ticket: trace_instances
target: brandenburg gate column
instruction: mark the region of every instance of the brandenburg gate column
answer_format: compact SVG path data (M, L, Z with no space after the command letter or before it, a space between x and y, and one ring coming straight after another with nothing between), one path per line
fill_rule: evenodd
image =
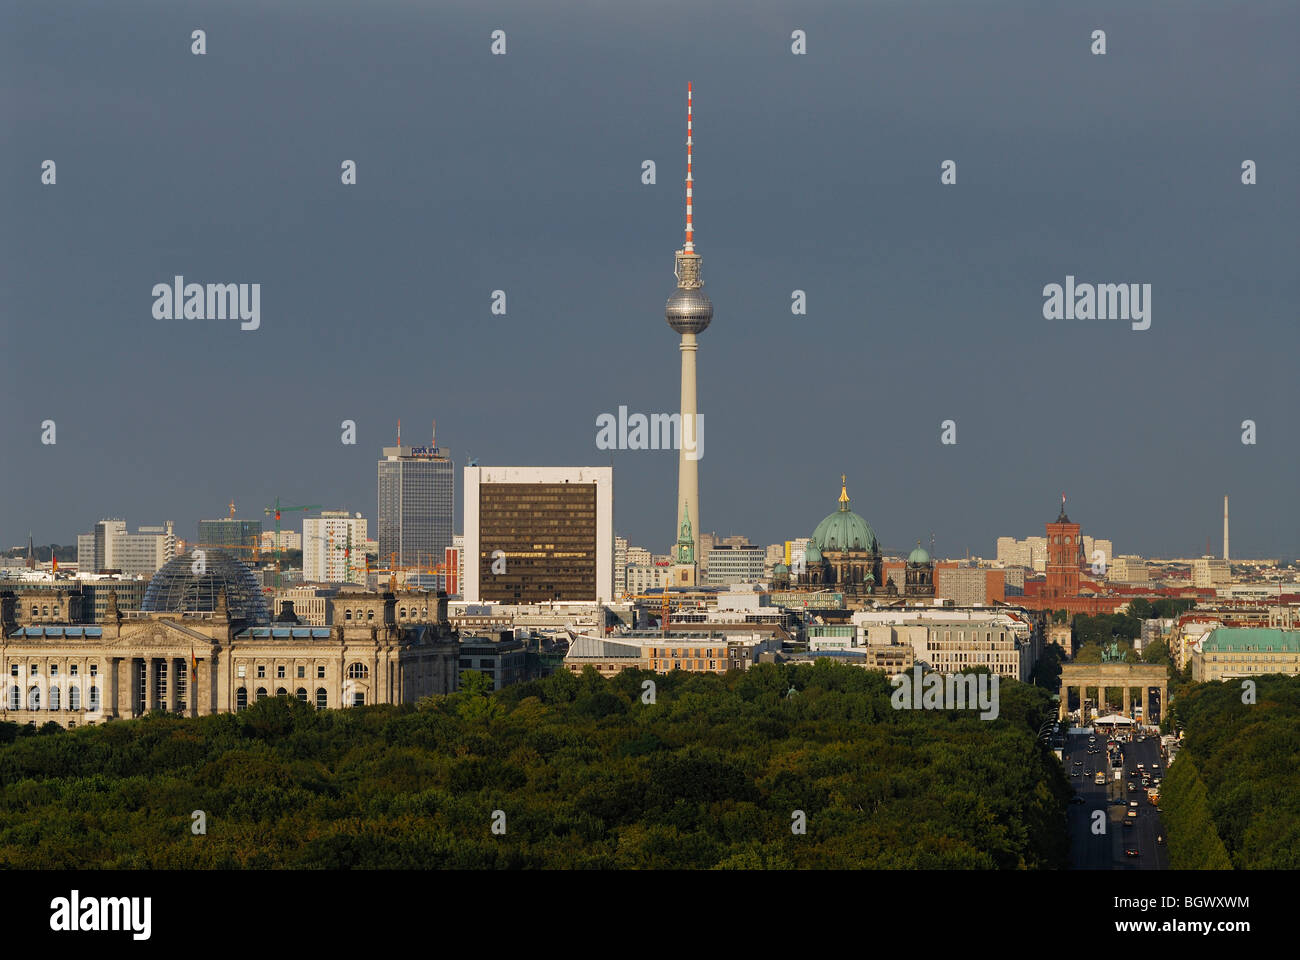
M1127 719L1131 714L1131 690L1129 686L1125 685L1123 688L1123 714Z

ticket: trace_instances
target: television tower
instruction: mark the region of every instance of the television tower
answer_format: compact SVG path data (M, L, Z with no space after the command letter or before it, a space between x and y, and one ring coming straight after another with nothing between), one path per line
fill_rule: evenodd
M1229 506L1228 495L1225 494L1224 501L1223 526L1223 558L1225 561L1229 560Z
M701 530L698 500L698 460L702 450L701 418L697 419L696 368L697 336L709 326L713 313L712 303L702 289L699 256L695 253L693 238L693 101L692 84L688 83L687 112L687 161L685 186L686 204L685 241L683 249L676 252L675 269L677 288L667 301L665 314L667 322L681 337L681 391L678 500L675 536L673 581L675 586L694 586L696 577L695 538L694 531Z

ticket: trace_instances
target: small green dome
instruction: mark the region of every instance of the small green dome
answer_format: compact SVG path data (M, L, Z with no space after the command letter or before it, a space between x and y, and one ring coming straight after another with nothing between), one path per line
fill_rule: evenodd
M779 562L774 565L773 571L775 576L786 576L789 572L788 566L782 562Z
M908 556L908 564L930 564L931 558L927 551L918 545Z
M823 559L822 555L815 542L808 544L805 549L804 559L806 564L817 563L821 563Z
M878 542L872 529L862 517L849 509L849 498L847 494L845 478L841 477L843 485L839 501L839 510L829 515L820 522L811 536L819 551L862 551L871 553L878 552Z

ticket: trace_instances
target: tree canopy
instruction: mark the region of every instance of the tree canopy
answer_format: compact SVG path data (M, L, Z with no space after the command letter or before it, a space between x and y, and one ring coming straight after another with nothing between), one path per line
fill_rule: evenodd
M613 678L563 672L498 691L474 689L409 704L320 711L293 698L266 698L240 713L188 719L159 714L46 736L0 736L0 866L45 868L521 868L1061 868L1069 858L1064 809L1071 791L1059 764L1035 734L1055 710L1048 690L1002 681L998 717L986 722L974 711L894 710L885 675L824 660L806 666L763 664L724 675L623 673ZM205 812L207 834L191 833L191 814ZM799 811L806 820L806 833L792 832Z

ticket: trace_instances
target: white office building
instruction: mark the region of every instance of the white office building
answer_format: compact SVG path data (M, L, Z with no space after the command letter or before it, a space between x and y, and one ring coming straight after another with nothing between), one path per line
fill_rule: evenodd
M354 583L364 586L366 582L365 546L367 539L367 521L358 514L354 516L346 511L322 511L320 517L303 519L303 580L308 583Z

